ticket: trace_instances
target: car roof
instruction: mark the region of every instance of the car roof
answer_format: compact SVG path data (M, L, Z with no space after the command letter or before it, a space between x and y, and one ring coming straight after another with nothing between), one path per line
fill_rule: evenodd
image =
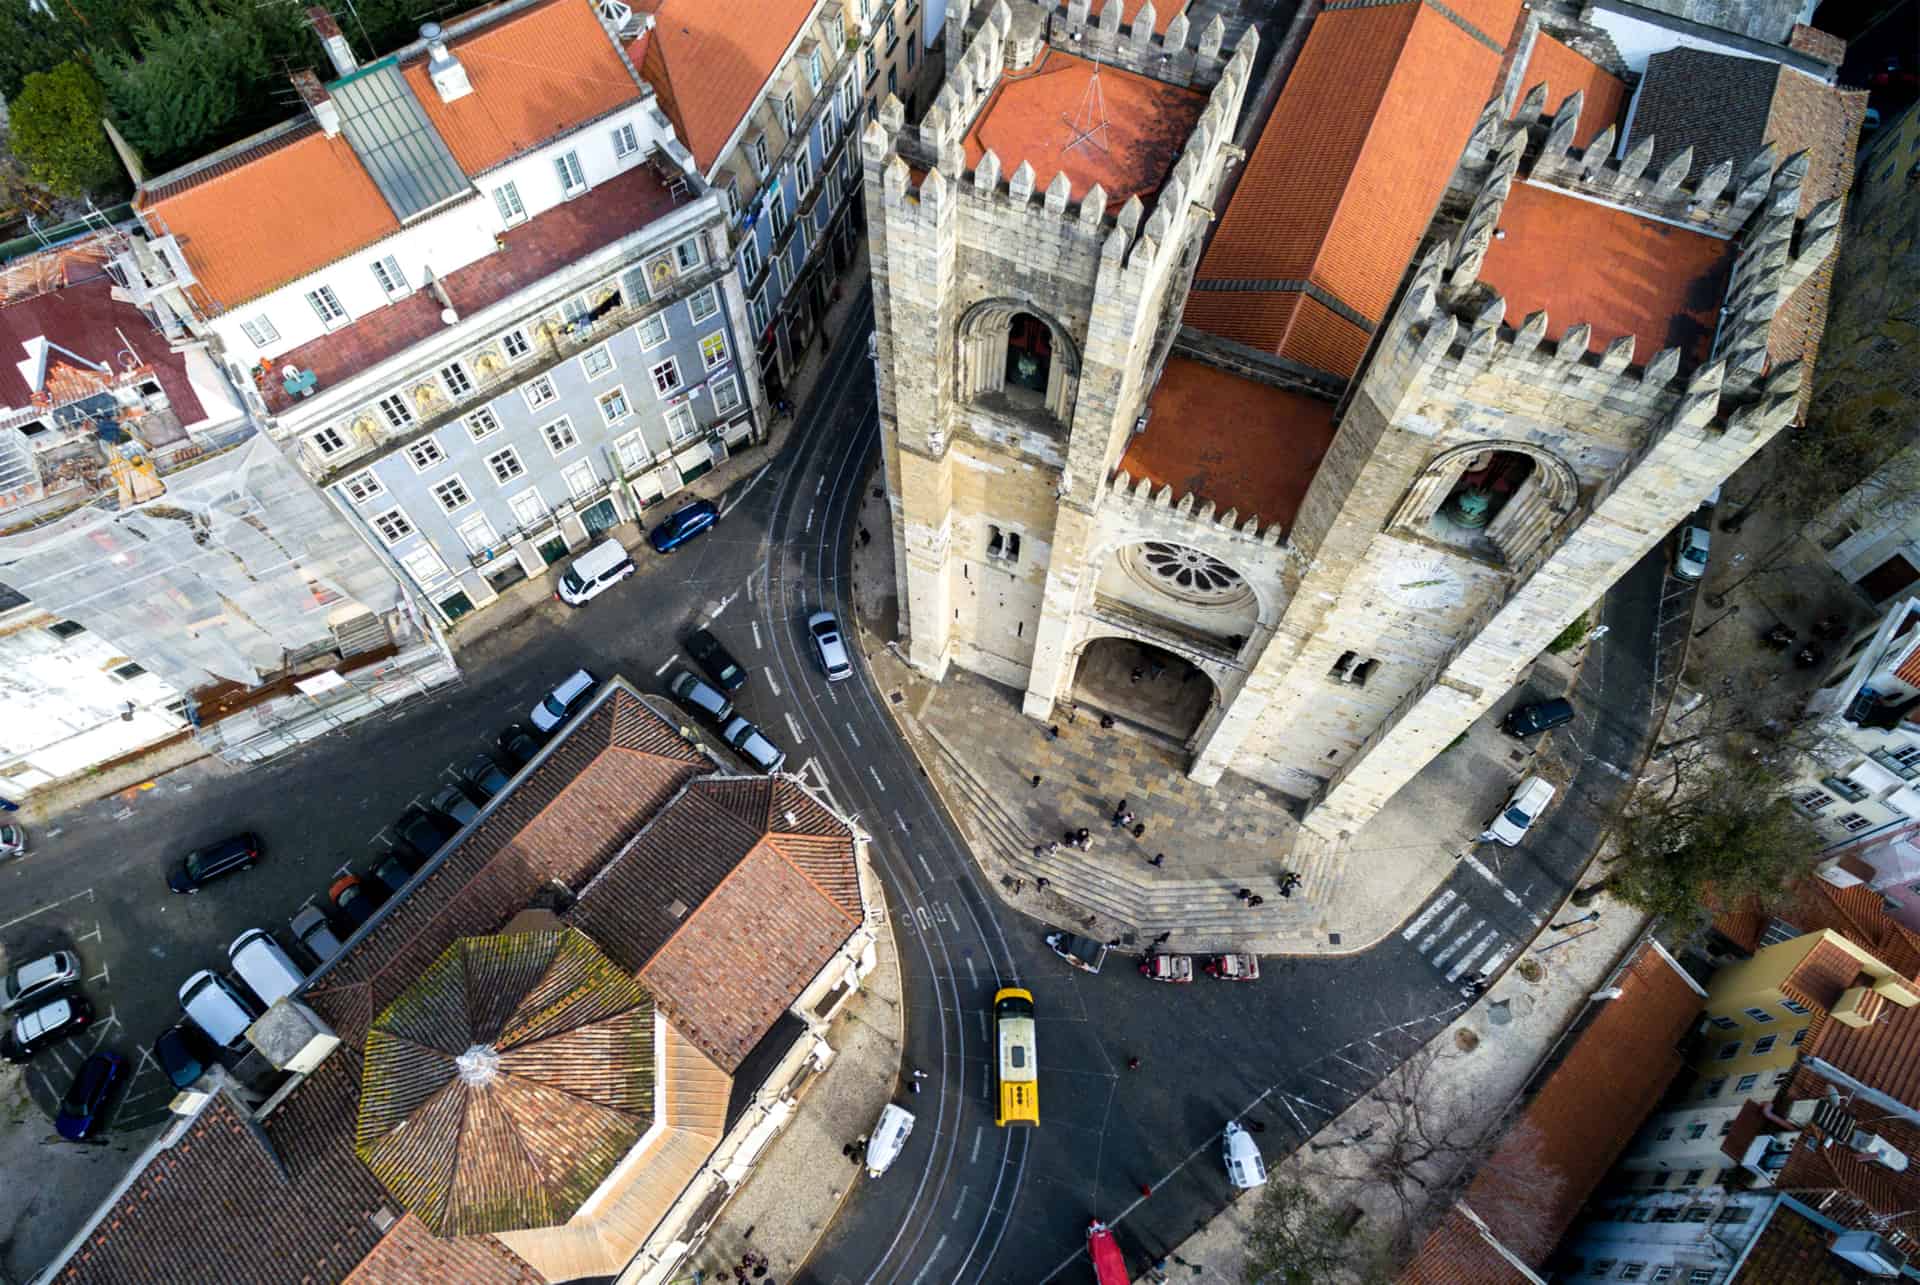
M40 984L50 978L60 975L66 967L62 958L63 952L55 952L20 966L15 972L15 978L22 989Z
M1536 776L1528 778L1517 788L1512 801L1519 804L1532 804L1543 803L1553 796L1555 789L1552 783L1541 777Z
M590 672L583 668L575 671L559 684L554 690L565 693L569 696L578 691L593 684L594 680Z
M19 1020L19 1028L30 1037L67 1022L73 1016L73 1005L69 998L61 997L28 1011Z

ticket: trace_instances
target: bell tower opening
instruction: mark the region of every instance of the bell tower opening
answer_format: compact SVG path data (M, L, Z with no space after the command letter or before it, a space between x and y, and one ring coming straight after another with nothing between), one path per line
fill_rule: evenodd
M1015 404L1033 408L1044 408L1046 401L1053 359L1052 331L1045 322L1031 313L1013 314L1008 326L1007 337L1005 396Z
M1526 454L1500 450L1490 450L1467 461L1449 494L1434 513L1434 525L1443 536L1456 534L1477 535L1488 527L1520 490L1534 471L1534 460Z

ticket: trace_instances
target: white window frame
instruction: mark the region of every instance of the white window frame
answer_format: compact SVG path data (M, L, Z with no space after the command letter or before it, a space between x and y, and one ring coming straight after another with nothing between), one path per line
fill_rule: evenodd
M508 181L494 188L492 193L496 210L505 226L511 227L525 221L528 216L523 202L518 193L516 182Z
M526 469L515 447L508 446L487 456L484 461L490 476L498 486L510 485L526 475ZM508 476L502 477L498 462L504 459L510 459L514 469Z
M690 403L682 403L667 410L663 416L668 432L669 447L677 446L694 438L699 433L699 425Z
M784 133L791 139L797 132L798 126L797 95L790 90L778 100L777 106Z
M552 521L552 510L539 491L538 486L526 488L508 498L508 504L518 526L524 530L537 530Z
M841 118L843 125L852 121L859 111L859 100L857 80L854 72L850 71L841 84L839 93Z
M242 331L248 341L258 348L264 348L278 341L280 335L270 319L264 312L241 322Z
M622 471L642 471L652 464L652 453L641 431L637 429L617 438L613 443L616 459Z
M438 506L447 514L453 514L475 503L475 495L457 472L456 473L437 483L431 488L431 492ZM443 492L455 490L465 498L457 503L449 505L447 496Z
M761 261L756 232L750 229L742 244L740 252L742 280L749 282L759 273Z
M770 307L765 300L766 292L763 290L750 301L750 312L754 324L756 337L765 333L771 321Z
M767 140L764 133L752 139L749 145L749 153L757 176L764 179L769 171L769 160Z
M622 160L638 152L637 136L633 124L629 121L618 126L611 131L615 160Z
M372 469L365 469L343 480L340 490L355 506L360 506L387 493L384 484Z
M710 372L728 364L731 359L730 347L724 330L717 330L701 338L699 345L704 370ZM718 348L717 356L710 349L710 345L714 345L717 341Z
M793 164L796 198L802 198L811 190L814 175L809 151L804 146L796 156Z
M671 356L649 368L650 382L655 389L657 398L662 400L679 392L684 386L684 380L679 369L677 357ZM671 383L662 382L662 372L671 373Z
M498 534L483 511L468 516L455 526L456 533L471 553L477 553L495 546L498 541ZM484 531L486 539L476 542L470 532Z
M470 439L477 442L501 430L502 424L497 414L488 406L482 406L467 414L463 421Z
M671 329L666 310L662 310L641 319L633 328L641 351L648 352L665 344L671 338ZM657 337L649 339L648 330L652 327L658 327Z
M682 273L689 272L701 266L704 262L704 249L699 235L695 234L682 239L673 245L673 252L676 265Z
M603 343L583 351L578 360L583 373L589 382L614 372L617 365L608 344ZM596 371L589 361L596 356L604 361L604 367Z
M563 198L570 199L586 192L588 188L576 149L571 149L554 157L553 162L556 174L561 184Z
M329 457L339 453L348 447L348 437L336 425L326 425L310 434L307 439L317 453L323 457Z
M397 300L412 293L412 288L396 256L388 255L370 261L370 269L383 293L390 300Z
M551 455L556 458L578 447L581 443L581 439L571 423L570 416L564 416L542 425L540 429L541 437ZM555 430L560 430L566 441L556 444L555 438L556 434Z
M523 384L520 390L529 409L538 409L558 400L558 391L549 374L541 374ZM544 387L545 395L536 397L536 393Z
M810 89L816 94L819 90L824 78L824 66L821 52L816 49L808 53L806 60L806 71Z
M388 394L377 399L376 408L391 430L400 431L409 427L416 421L413 410L402 393L396 392Z
M605 424L614 425L630 417L633 413L633 407L624 385L617 385L597 395L596 404ZM608 412L608 403L617 399L622 408L619 414L611 416Z
M524 326L516 326L500 333L497 337L503 354L509 364L515 364L530 357L533 347ZM521 351L516 353L512 349L517 342Z
M591 455L568 464L562 471L562 477L573 500L582 500L600 488L601 481L594 469ZM583 472L587 485L581 486L581 476Z
M730 375L709 385L716 413L721 414L732 414L745 403L740 391L738 376ZM723 391L727 396L726 404L722 404Z
M695 323L702 322L715 315L721 310L717 285L712 285L688 297L689 315Z
M393 547L417 533L417 528L401 506L396 505L368 518L369 524L388 547ZM405 528L398 530L389 530L390 524Z
M422 474L446 462L448 457L444 449L439 444L435 435L431 434L408 444L404 450L405 456L414 473Z
M449 578L452 573L444 560L430 544L423 544L398 558L404 568L417 584L424 588ZM429 564L438 570L422 574L424 565Z
M350 323L349 316L330 286L322 284L306 292L306 298L326 330L331 331Z
M453 359L439 367L438 375L443 386L451 399L456 401L472 394L475 385L471 375L461 360Z

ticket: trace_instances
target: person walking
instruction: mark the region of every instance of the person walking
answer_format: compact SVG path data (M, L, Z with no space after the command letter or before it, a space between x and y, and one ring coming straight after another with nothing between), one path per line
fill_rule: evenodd
M1249 900L1253 895L1250 889L1244 887L1237 890L1235 895L1238 900L1245 902Z
M1157 853L1149 860L1148 864L1157 868L1164 866L1165 853Z
M1112 730L1116 725L1116 719L1110 714L1103 713L1099 721L1099 726L1104 730Z
M1135 823L1132 827L1131 833L1136 840L1143 839L1146 828L1143 823Z
M1246 904L1248 908L1256 908L1264 903L1264 897L1257 895L1252 895L1247 898Z
M1123 799L1116 805L1111 817L1111 826L1116 828L1130 823L1131 815L1127 805L1127 800Z
M1036 774L1031 777L1030 783L1032 788L1038 788L1042 783L1043 778L1040 774Z
M1035 881L1036 891L1045 891L1050 885L1050 881L1044 877L1037 877Z
M1047 741L1054 741L1058 739L1060 735L1060 728L1056 725L1050 725L1046 734Z
M1484 993L1489 988L1490 982L1481 974L1475 974L1464 980L1459 992L1465 998L1475 998Z
M1126 1061L1127 1069L1131 1071L1140 1069L1141 1062L1139 1056L1129 1056Z
M1091 833L1089 829L1082 827L1077 831L1076 836L1077 845L1082 851L1090 850Z

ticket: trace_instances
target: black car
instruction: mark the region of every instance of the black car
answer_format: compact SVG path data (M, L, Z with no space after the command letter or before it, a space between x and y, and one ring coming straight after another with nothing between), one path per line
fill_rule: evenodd
M84 1141L101 1122L102 1113L114 1085L123 1077L126 1067L124 1058L109 1052L96 1052L84 1061L60 1107L56 1119L56 1128L59 1135L73 1141Z
M1514 737L1523 738L1565 725L1574 719L1575 711L1572 703L1562 697L1516 707L1507 714L1501 725L1503 731Z
M724 647L711 632L703 628L692 631L687 637L686 646L689 653L723 691L731 694L744 686L748 676L747 672Z
M459 826L449 818L428 809L416 806L408 809L396 823L394 829L401 845L416 851L422 860L431 857L459 832Z
M153 1055L174 1087L184 1089L196 1083L214 1063L212 1051L197 1028L188 1023L180 1023L163 1032L153 1045Z
M377 884L371 884L354 875L347 875L336 881L329 889L329 896L338 913L355 929L365 924L387 897Z
M212 881L238 871L251 868L262 855L262 843L258 836L251 833L242 833L193 850L174 866L168 875L168 886L175 893L193 894Z
M499 736L497 743L499 750L512 764L516 770L531 762L540 750L541 742L523 727L515 723Z
M506 787L510 779L490 755L482 753L470 760L460 769L459 776L470 797L483 804Z
M399 852L390 852L383 858L378 860L369 869L368 878L379 885L390 895L398 895L410 881L417 867L403 859Z

